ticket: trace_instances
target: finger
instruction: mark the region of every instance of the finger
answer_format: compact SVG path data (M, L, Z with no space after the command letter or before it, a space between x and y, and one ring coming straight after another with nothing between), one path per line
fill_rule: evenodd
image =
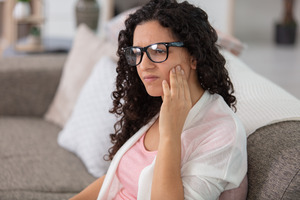
M183 81L182 68L179 66L176 67L176 72L178 87L178 94L181 99L181 97L184 98L184 86Z
M162 82L163 94L164 100L168 99L170 96L170 89L168 84L166 80L163 80Z
M177 86L178 88L177 78L176 71L175 67L171 69L170 74L170 92L172 96L176 96L177 98L178 94L178 90Z
M189 87L186 76L184 70L181 70L182 77L183 83L183 87L185 100L190 101L191 101L191 96Z

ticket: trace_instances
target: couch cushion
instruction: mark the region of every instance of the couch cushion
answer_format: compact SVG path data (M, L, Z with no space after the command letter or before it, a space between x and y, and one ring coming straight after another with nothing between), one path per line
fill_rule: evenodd
M297 199L300 195L299 162L300 164L300 121L290 121L288 122L282 122L271 125L269 125L259 129L248 137L248 142L248 200L265 199Z
M0 170L0 194L1 200L10 199L49 199L53 200L58 199L66 199L80 191L95 180L86 170L82 162L73 154L58 146L57 141L57 136L60 128L50 123L38 118L20 118L0 117L0 157L1 161Z
M32 55L16 57L7 57L0 60L0 111L0 115L12 115L16 116L21 115L27 115L40 117L44 115L50 104L53 98L58 85L61 74L61 71L66 58L66 54L44 54L40 55Z

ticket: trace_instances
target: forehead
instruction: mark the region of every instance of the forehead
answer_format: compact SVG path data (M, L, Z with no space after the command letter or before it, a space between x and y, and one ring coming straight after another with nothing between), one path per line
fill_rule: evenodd
M147 46L154 43L163 42L172 42L176 41L175 37L174 37L172 32L171 29L161 26L159 22L157 21L149 21L139 25L138 24L134 32L133 37L133 46L140 46L142 47Z

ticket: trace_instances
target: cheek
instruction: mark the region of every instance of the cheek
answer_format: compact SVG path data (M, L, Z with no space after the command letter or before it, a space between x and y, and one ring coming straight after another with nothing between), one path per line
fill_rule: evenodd
M187 69L191 67L190 64L190 56L188 56L188 54L184 51L179 51L175 53L173 53L170 57L170 66L174 66L173 67L180 65L184 70L189 70Z
M166 65L168 66L163 66L161 69L161 76L162 80L166 80L169 84L170 82L170 75L172 68L176 66L170 65ZM173 66L173 67L169 67L172 66Z

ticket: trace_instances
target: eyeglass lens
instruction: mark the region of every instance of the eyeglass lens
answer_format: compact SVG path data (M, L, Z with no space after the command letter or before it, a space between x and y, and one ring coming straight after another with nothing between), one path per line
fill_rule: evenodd
M154 62L162 62L166 60L168 55L167 48L168 47L164 44L152 44L145 49L147 55L150 60ZM128 64L132 66L136 66L136 65L140 64L141 61L143 56L143 52L142 48L136 47L132 47L127 49L126 48L125 54Z

